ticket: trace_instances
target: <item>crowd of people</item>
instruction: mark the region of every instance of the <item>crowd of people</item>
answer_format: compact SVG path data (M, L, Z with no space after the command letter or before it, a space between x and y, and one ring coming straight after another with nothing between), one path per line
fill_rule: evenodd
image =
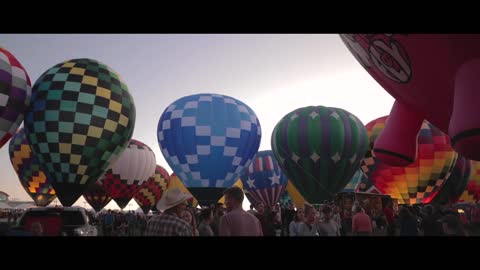
M355 201L351 209L343 209L332 201L316 206L307 204L302 208L295 209L290 201L284 205L271 207L266 206L261 202L251 206L249 211L242 210L244 195L240 188L233 187L225 191L225 208L220 204L201 209L189 208L185 202L192 196L183 193L179 190L174 190L170 192L159 202L158 207L162 213L153 216L146 226L145 236L378 236L443 236L454 235L458 236L479 235L480 231L480 205L470 204L464 210L453 206L426 205L400 206L399 211L394 211L391 200L387 203L383 209L364 209L361 202Z
M7 209L9 210L1 211L0 212L0 219L4 220L9 224L16 224L18 219L19 219L24 212L26 210L22 209L17 209L11 210L13 209Z
M108 210L108 211L101 213L96 216L91 212L88 212L89 219L93 225L96 225L99 235L106 236L143 236L147 222L147 217L144 215L133 211L123 212Z
M295 208L291 201L271 207L259 202L246 211L242 208L244 197L242 188L232 187L225 191L225 204L217 203L201 209L190 206L187 202L192 196L184 193L178 188L167 191L157 205L159 211L146 215L132 211L120 212L110 210L98 213L87 212L91 224L96 225L99 236L449 236L480 236L480 204L467 204L443 206L433 204L408 206L404 205L394 209L390 199L382 209L371 208L362 201L354 201L351 208L332 201L317 205L306 204L301 208ZM17 218L21 215L21 211L11 211L3 213L10 223L15 223Z

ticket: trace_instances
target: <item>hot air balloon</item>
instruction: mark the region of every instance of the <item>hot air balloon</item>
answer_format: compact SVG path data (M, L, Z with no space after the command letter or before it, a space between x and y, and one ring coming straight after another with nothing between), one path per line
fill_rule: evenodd
M473 161L472 159L471 164L471 171L466 188L461 195L458 201L461 202L478 202L480 199L480 162L478 161Z
M185 186L175 173L172 173L170 176L170 181L168 189L173 189L177 187L179 188L185 193L193 196L190 192ZM193 197L187 201L189 205L196 208L198 205L199 204L195 197Z
M34 201L37 206L46 206L52 202L56 197L55 191L52 187L50 179L45 174L38 162L32 154L31 149L25 136L23 128L20 128L15 134L9 145L9 150L10 160L13 167L19 178L21 184L25 190Z
M32 92L30 79L26 71L20 63L10 52L5 49L0 47L0 148L14 135L24 118L24 114L28 107L29 106Z
M259 151L250 165L241 176L241 179L244 187L254 199L257 203L262 201L265 206L274 207L279 201L286 188L288 180L283 172L274 158L272 151L268 150L266 151Z
M93 209L97 212L101 211L112 199L106 192L103 187L99 182L96 182L88 187L83 194L83 196L87 202L91 205Z
M326 200L332 200L337 192L341 191L348 183L358 168L359 164L367 149L367 132L360 120L352 114L342 109L319 106L315 107L311 106L298 109L289 113L275 126L272 136L272 149L276 159L289 179L307 201L314 204L319 204Z
M366 177L361 169L359 167L351 179L348 183L343 189L342 192L353 192L357 191L358 186L362 183L362 180L366 179Z
M115 163L111 164L104 177L99 180L105 190L118 205L121 209L125 208L144 182L148 180L155 172L156 164L156 158L154 153L148 146L141 142L133 139L131 139L128 146Z
M153 175L146 181L141 185L139 189L134 196L135 200L145 214L147 214L151 209L156 210L156 204L161 198L163 194L167 189L170 181L170 176L168 172L164 168L157 164Z
M473 160L480 160L480 126L479 109L480 94L478 90L480 83L480 35L473 34L344 34L340 36L351 52L368 72L388 92L396 99L389 118L389 122L377 140L374 146L374 152L379 159L393 166L405 166L414 162L416 158L416 136L422 125L424 118L450 136L453 148L465 158Z
M201 205L209 205L218 201L222 196L225 189L231 187L241 174L250 164L259 147L261 136L260 124L253 110L242 102L231 97L217 94L197 94L180 98L167 107L160 119L158 125L158 140L162 153L170 166Z
M471 171L471 161L462 156L459 154L456 163L449 177L445 182L432 201L433 202L439 204L455 203L466 189L470 175Z
M412 164L405 167L398 167L390 166L377 159L372 150L376 139L382 131L387 122L387 115L368 123L366 126L368 132L370 148L362 161L361 168L367 176L381 192L399 200L399 204L409 204L430 203L449 175L456 161L457 155L450 145L449 137L437 128L427 121L424 122L418 135L418 159Z
M55 65L40 76L33 86L32 103L25 117L25 132L32 149L34 155L45 170L46 176L50 179L59 199L64 206L71 206L83 193L89 185L94 183L101 177L108 167L123 151L128 144L133 132L135 120L135 105L126 85L122 81L117 73L107 66L97 61L89 59L74 59Z

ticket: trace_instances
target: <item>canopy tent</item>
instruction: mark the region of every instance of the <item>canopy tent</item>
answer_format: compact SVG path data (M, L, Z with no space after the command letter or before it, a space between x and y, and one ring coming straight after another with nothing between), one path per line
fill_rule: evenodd
M0 202L0 209L13 209L13 207L7 204L8 203Z
M20 204L14 207L16 209L23 209L36 208L37 206L35 204L31 203L23 203L25 204Z

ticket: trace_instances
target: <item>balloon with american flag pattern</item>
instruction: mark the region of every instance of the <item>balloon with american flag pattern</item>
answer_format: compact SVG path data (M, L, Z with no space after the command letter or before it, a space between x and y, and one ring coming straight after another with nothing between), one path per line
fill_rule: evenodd
M247 168L241 177L242 181L244 187L253 198L257 202L261 201L266 206L272 207L278 203L287 186L288 180L286 176L282 171L275 159L271 150L259 151L256 155L253 161Z

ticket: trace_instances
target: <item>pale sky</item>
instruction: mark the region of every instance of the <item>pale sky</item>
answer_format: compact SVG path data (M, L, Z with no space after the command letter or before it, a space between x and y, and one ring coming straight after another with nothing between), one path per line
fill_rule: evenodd
M262 138L260 150L269 150L271 135L274 127L283 116L297 108L318 105L342 108L354 114L365 124L389 113L394 100L363 68L350 53L338 35L326 34L162 34L136 35L68 35L62 34L52 35L37 34L33 35L0 35L0 45L13 53L26 69L33 84L44 71L56 64L73 58L92 58L109 65L123 77L134 99L137 111L134 138L150 146L155 152L157 163L172 172L162 155L157 140L156 131L159 118L165 108L175 100L184 96L199 93L214 93L228 95L243 101L255 111L262 127ZM32 200L21 186L10 162L7 143L0 150L0 190L19 200ZM138 207L132 198L130 209L134 210ZM113 201L106 208L119 209ZM75 205L84 206L82 196ZM248 209L249 204L246 199L243 208Z

